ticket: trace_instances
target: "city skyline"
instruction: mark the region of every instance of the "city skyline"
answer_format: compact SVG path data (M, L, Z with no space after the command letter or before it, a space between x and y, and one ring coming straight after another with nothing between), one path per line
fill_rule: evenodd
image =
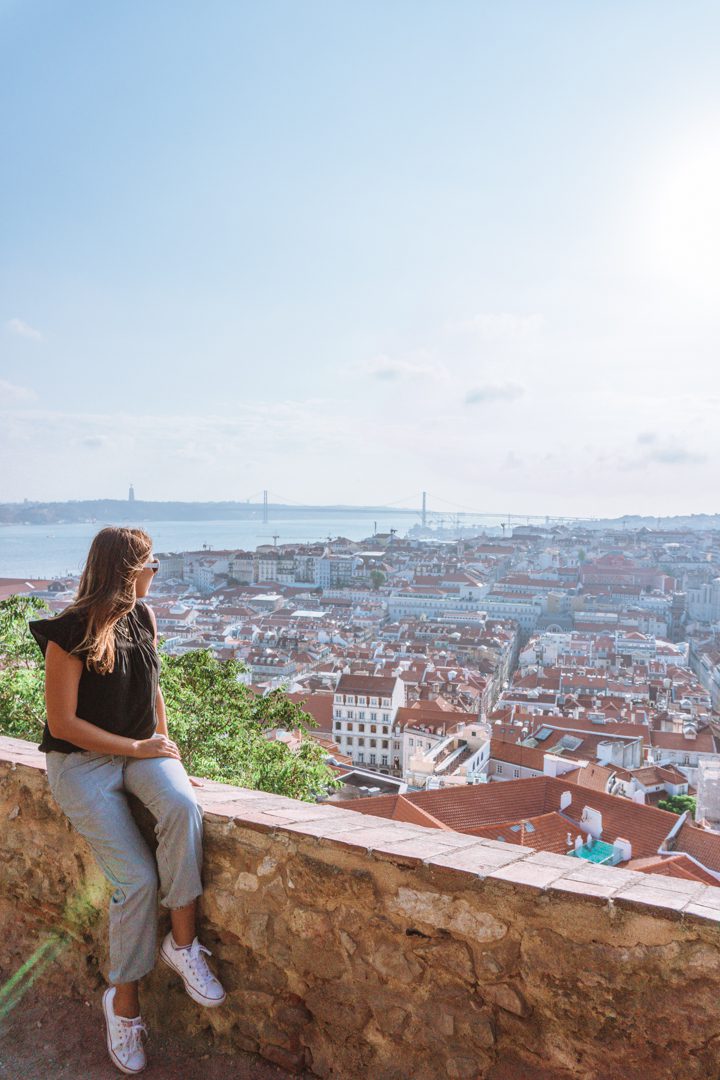
M427 487L456 505L571 517L713 513L718 401L720 186L720 79L714 49L720 14L710 3L635 3L594 8L568 4L399 3L392 5L281 4L153 5L151 10L0 4L3 108L0 127L14 164L0 176L0 193L9 212L0 257L0 501L83 499L126 492L132 476L138 499L241 499L266 487L304 504L385 503Z

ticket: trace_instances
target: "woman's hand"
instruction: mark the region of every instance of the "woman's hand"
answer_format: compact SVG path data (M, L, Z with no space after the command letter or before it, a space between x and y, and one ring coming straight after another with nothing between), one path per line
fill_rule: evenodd
M203 787L205 783L192 777L188 776L191 785L195 787Z
M156 734L149 738L142 740L136 740L133 744L133 752L132 756L138 758L146 758L169 757L179 760L181 757L180 752L175 742L170 740L166 735Z

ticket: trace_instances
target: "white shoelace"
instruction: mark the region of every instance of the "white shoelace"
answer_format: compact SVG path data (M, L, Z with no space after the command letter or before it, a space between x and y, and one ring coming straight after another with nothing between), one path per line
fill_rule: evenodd
M209 969L206 961L202 953L212 955L211 950L199 943L195 947L191 947L187 952L188 964L197 977L206 982L215 978Z
M122 1049L131 1053L142 1049L142 1034L147 1035L147 1028L143 1021L139 1019L135 1019L131 1021L126 1018L117 1018L121 1020L120 1028L121 1032L121 1046L117 1049Z

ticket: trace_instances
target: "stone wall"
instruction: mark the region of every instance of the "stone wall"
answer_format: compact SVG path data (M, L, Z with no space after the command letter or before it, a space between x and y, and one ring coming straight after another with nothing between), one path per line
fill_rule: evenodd
M589 865L566 857L385 820L209 782L197 792L205 817L205 891L201 906L201 936L230 995L225 1007L204 1011L187 998L173 974L159 964L141 988L144 1015L151 1026L181 1028L190 1036L210 1029L218 1053L252 1049L286 1068L340 1080L435 1080L446 1077L497 1080L620 1080L628 1078L703 1080L720 1074L720 888ZM0 924L1 1012L30 985L97 998L107 970L106 907L110 890L84 841L73 831L48 792L43 757L28 743L3 738L0 742Z

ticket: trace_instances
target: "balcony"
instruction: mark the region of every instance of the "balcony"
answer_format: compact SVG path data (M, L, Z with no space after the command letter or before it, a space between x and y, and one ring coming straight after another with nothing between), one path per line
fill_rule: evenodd
M213 1011L199 1009L161 965L142 982L143 1012L151 1032L151 1065L158 1077L266 1077L274 1064L291 1073L345 1080L624 1080L643 1075L652 1080L705 1080L720 1073L720 965L720 889L697 882L655 877L507 844L209 782L197 792L205 817L205 862L200 934L228 991L227 1005ZM0 968L6 1024L26 1009L35 1018L38 1002L62 998L63 1016L93 1015L93 1045L78 1044L89 1059L103 1043L99 998L107 966L107 885L88 847L63 818L47 788L43 757L27 742L2 738L0 745L0 807L2 863L0 878ZM167 1073L152 1055L173 1038L188 1067ZM3 1063L18 1049L18 1024L0 1053ZM142 829L152 839L152 821L134 805ZM77 1068L54 1076L106 1076Z

